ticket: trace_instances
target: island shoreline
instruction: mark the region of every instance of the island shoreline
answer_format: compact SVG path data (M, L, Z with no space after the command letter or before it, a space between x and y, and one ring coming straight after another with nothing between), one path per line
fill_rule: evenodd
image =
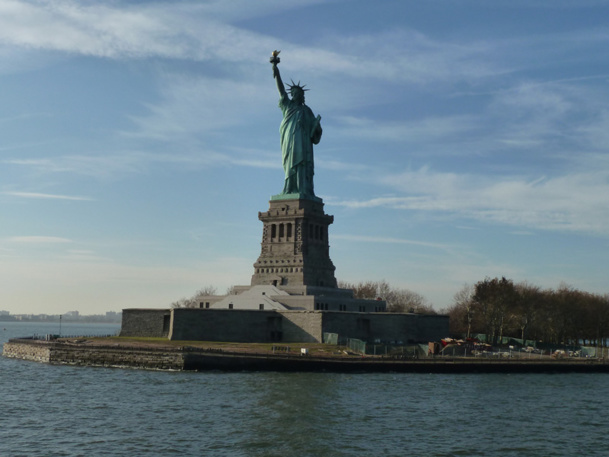
M469 357L451 357L407 358L376 356L330 356L293 355L266 353L231 352L213 348L165 345L139 346L97 340L96 344L90 344L90 340L49 341L29 339L12 339L4 344L3 353L5 357L45 363L85 366L181 371L265 371L290 372L381 373L385 372L408 373L440 373L444 374L469 373L609 373L609 363L602 359L574 359L548 360L519 358L495 359L480 359Z

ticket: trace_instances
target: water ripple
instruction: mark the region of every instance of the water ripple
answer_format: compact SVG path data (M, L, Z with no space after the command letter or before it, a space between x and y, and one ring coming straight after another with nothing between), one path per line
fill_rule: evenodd
M0 457L109 456L241 456L254 457L293 456L303 457L392 456L482 456L486 457L604 455L609 446L606 430L606 412L609 408L609 377L603 374L527 375L483 374L469 375L383 374L214 373L185 373L57 366L0 358Z

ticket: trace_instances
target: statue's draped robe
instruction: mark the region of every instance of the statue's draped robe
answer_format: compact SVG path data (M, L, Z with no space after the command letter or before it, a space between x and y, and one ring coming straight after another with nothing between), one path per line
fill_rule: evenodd
M283 120L280 127L280 135L283 166L285 174L285 184L282 194L292 194L297 193L301 196L314 197L313 179L314 169L313 144L318 144L321 138L322 130L311 109L304 104L299 104L290 99L288 95L284 94L280 97L279 106L283 113Z

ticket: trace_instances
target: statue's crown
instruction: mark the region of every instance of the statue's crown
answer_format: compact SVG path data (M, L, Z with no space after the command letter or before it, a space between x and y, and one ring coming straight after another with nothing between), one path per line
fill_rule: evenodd
M292 91L296 90L300 90L304 92L309 90L310 89L305 89L306 85L302 85L301 87L300 80L298 83L294 83L293 79L292 81L291 79L292 84L286 83L286 85L289 89L291 93Z

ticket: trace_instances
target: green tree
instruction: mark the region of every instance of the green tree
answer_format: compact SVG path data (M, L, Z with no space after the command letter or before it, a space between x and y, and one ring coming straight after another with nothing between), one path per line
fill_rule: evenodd
M534 328L538 323L538 319L541 311L544 305L545 295L539 287L525 282L514 285L517 293L517 304L513 321L515 323L518 333L518 337L524 340L529 337L529 329Z
M508 323L506 319L514 317L512 311L517 303L517 295L516 290L512 281L502 277L501 279L495 278L493 279L487 278L483 281L478 282L475 286L475 291L472 297L476 311L479 312L483 320L483 325L487 339L491 344L495 344L503 339L504 329Z

